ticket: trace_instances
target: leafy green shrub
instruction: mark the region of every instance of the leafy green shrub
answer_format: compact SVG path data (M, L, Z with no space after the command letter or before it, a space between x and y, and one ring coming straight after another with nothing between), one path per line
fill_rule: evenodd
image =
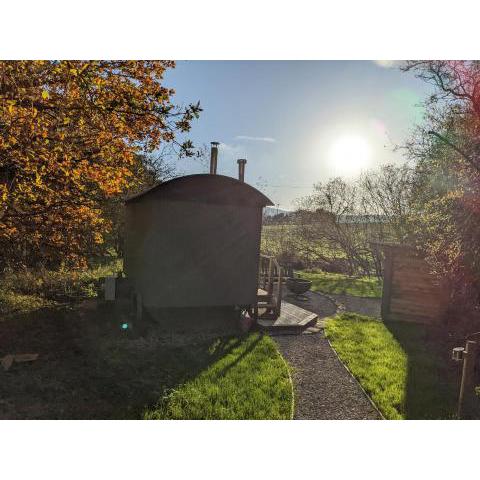
M116 260L110 263L92 268L83 270L73 270L61 269L57 271L42 269L35 270L27 269L5 272L0 279L0 291L5 296L15 294L20 296L30 296L33 302L33 297L54 301L62 301L90 297L95 297L100 284L101 278L115 273L122 269L121 261Z
M26 295L20 294L10 291L4 291L0 290L0 316L4 317L13 314L22 314L54 305L53 301L34 295Z

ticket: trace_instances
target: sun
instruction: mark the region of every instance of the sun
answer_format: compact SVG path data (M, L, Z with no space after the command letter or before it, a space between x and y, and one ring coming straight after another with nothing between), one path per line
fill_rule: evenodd
M328 158L330 166L336 175L345 176L353 176L368 168L371 156L371 149L367 140L361 135L350 134L341 136L334 140L330 148Z

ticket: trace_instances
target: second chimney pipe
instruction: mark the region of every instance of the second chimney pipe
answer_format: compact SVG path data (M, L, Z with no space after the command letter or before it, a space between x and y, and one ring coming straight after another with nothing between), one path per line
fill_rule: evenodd
M219 143L220 142L211 142L211 148L210 169L210 174L212 175L216 175L217 171L218 148Z
M245 159L238 159L237 161L239 169L238 170L238 177L239 181L244 182L245 169L245 165L247 162L247 160Z

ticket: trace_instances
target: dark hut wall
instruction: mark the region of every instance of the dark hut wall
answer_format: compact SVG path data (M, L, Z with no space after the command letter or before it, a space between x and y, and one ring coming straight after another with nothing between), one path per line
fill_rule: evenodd
M382 300L382 318L387 321L401 321L431 324L438 324L443 320L448 306L448 291L441 281L430 273L428 264L411 248L403 246L385 246L384 281Z
M154 193L140 201L127 204L126 274L133 280L136 291L141 293L143 305L149 308L237 305L247 305L255 303L260 241L262 208L257 206L247 206L186 201L170 201Z

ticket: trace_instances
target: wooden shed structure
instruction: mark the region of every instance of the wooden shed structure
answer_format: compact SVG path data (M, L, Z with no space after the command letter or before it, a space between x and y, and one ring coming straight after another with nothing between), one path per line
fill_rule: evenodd
M384 277L381 310L381 314L384 321L400 321L439 325L445 318L449 302L449 292L447 287L441 280L430 273L429 267L423 257L419 255L413 247L407 245L389 244L380 245L384 254L383 277Z
M239 161L239 179L216 174L216 145L213 146L211 173L185 176L161 183L148 190L126 200L126 223L125 272L146 310L177 307L246 306L254 305L257 300L258 274L263 207L273 204L265 195L243 181L243 171L246 161Z

